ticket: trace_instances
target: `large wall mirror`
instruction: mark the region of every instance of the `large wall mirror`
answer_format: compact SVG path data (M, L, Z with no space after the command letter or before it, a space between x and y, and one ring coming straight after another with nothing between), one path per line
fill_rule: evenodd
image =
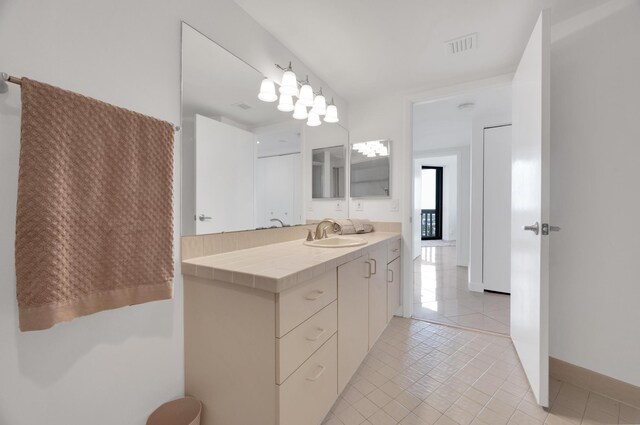
M375 140L371 141L355 143L351 145L350 164L350 195L352 198L375 197L390 197L390 162L390 140Z
M263 78L262 73L189 25L182 23L182 235L217 233L302 224L324 212L319 208L304 207L312 201L311 149L342 145L342 171L334 171L342 185L336 185L336 180L330 183L334 197L344 197L345 161L344 151L348 143L348 132L338 124L323 124L317 127L307 127L302 120L295 120L290 113L278 111L276 103L265 103L256 98ZM330 157L333 165L339 160L337 152Z
M264 103L257 99L257 90L263 77L261 73L184 22L182 28L182 85L183 148L182 155L182 235L202 234L299 224L303 223L303 206L301 122L278 110L273 103Z

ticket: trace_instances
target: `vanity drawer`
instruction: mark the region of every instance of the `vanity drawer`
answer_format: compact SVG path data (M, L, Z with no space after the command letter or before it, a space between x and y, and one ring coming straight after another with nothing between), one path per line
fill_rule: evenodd
M279 425L317 425L321 423L324 417L329 411L337 396L337 336L334 335L297 370L291 375L283 385L278 386L279 410Z
M387 261L390 263L391 262L400 256L401 244L401 239L397 239L388 242L388 257Z
M294 329L283 337L276 340L277 352L277 366L276 379L278 384L282 384L290 375L337 331L337 301L336 300Z
M276 336L280 338L285 335L307 319L337 299L337 272L335 268L326 273L278 294L277 309L277 313Z

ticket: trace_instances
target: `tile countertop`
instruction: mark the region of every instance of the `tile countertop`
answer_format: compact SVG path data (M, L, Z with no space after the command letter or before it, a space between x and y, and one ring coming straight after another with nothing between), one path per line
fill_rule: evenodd
M229 282L274 293L278 293L322 274L327 270L355 259L366 253L373 247L384 242L400 238L400 234L389 232L373 232L367 234L349 235L363 238L369 242L365 245L353 247L333 248L311 247L304 244L302 239L220 254L189 259L182 262L182 274L194 276L201 278Z

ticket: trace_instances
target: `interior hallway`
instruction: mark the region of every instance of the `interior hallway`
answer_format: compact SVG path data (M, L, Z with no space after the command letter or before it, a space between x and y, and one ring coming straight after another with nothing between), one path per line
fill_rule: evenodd
M414 317L444 324L452 324L480 330L509 334L510 330L510 299L508 295L483 292L473 292L468 289L468 268L456 266L456 246L422 246L420 255L414 262Z

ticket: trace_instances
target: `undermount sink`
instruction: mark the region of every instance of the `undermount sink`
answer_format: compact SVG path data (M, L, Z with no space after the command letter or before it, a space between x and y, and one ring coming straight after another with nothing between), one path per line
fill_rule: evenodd
M310 246L316 247L331 248L352 247L364 245L368 243L365 239L356 237L342 236L337 236L333 237L311 241L305 241L304 244Z

